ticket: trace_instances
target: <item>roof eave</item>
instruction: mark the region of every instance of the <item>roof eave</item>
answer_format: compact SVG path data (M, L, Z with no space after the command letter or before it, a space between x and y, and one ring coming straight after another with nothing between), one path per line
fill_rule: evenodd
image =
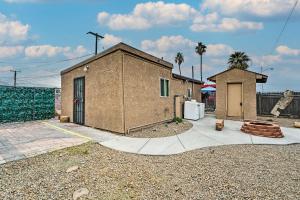
M169 62L162 59L156 57L152 55L135 48L121 42L121 43L118 44L102 52L87 59L64 70L62 70L60 74L62 75L82 66L94 61L104 56L119 50L127 52L131 54L136 55L143 58L155 63L159 64L172 69L173 68L173 64Z
M200 85L204 84L204 82L199 80L194 79L180 75L172 73L172 77L176 79L187 81L192 82L196 84L200 84Z

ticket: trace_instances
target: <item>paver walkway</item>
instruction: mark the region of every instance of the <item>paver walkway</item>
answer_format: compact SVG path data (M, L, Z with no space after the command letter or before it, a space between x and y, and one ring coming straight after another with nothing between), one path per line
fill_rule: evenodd
M63 131L58 131L50 127L46 126L40 122L27 122L25 123L20 123L2 124L0 127L0 164L10 161L26 158L45 153L59 149L81 144L87 141L88 139L68 134L64 134Z
M276 144L280 145L300 143L300 129L281 127L285 137L283 138L269 138L249 135L241 132L240 130L242 122L237 121L225 120L225 128L220 132L215 130L215 120L214 116L206 116L205 118L198 121L191 121L193 124L193 128L181 134L169 137L155 138L136 138L121 136L91 128L72 124L61 124L56 121L50 121L49 123L62 128L67 129L91 138L95 141L104 146L117 150L132 153L148 155L168 155L181 153L192 150L206 147L215 146L235 144Z
M56 120L51 120L36 122L30 122L15 124L0 125L0 164L10 161L29 157L67 147L81 144L90 140L93 140L106 147L121 151L138 154L151 155L169 155L181 153L192 150L207 147L223 145L238 144L278 144L282 145L289 144L300 143L300 129L282 127L285 138L269 138L254 136L242 133L240 130L242 123L235 121L225 120L225 126L222 132L215 131L215 118L212 116L208 116L198 121L192 121L193 128L181 134L169 137L155 138L135 138L118 135L103 131L91 128L70 123L63 124Z

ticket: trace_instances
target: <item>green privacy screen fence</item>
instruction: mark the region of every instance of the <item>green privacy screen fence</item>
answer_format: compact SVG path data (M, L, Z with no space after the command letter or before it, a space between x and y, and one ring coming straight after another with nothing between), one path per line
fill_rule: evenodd
M48 88L26 87L18 87L0 86L0 123L12 122L16 122L36 120L40 120L53 118L55 115L55 88Z

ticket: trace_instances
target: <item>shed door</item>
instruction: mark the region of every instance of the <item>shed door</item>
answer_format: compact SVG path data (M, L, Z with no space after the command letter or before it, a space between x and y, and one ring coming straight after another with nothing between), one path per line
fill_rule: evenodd
M80 124L84 124L85 102L85 78L83 77L78 78L74 79L74 97L73 104L74 102L73 113L73 119L74 123Z
M242 104L243 106L242 97L242 84L240 83L231 83L227 85L227 116L232 117L241 117L242 115Z

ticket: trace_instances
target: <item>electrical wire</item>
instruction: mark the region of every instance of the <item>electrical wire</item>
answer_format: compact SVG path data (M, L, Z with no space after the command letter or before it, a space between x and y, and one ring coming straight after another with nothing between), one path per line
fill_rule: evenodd
M51 85L47 84L37 83L36 82L34 83L30 81L26 80L18 80L17 85L21 86L19 85L22 84L26 84L31 86L42 87L48 87L55 88L56 86Z
M13 64L20 65L35 64L53 64L57 63L66 62L79 59L82 58L92 55L93 55L93 53L89 53L91 54L88 54L81 56L73 58L67 59L58 60L54 61L45 61L29 62L12 62L0 61L0 63L5 64Z
M286 28L288 23L292 16L295 10L299 0L296 0L287 17L284 24L275 41L273 46L271 48L269 55L271 55L278 44ZM261 66L262 67L263 67L265 62L264 63L264 59L262 59Z
M59 73L55 73L53 74L46 75L36 76L19 76L20 79L31 79L42 78L53 77L61 75Z
M299 0L296 0L291 10L290 11L288 16L278 36L275 41L274 46L272 46L271 53L272 53L274 49L275 49L279 42L282 36L282 35L285 30L290 19L294 12Z

